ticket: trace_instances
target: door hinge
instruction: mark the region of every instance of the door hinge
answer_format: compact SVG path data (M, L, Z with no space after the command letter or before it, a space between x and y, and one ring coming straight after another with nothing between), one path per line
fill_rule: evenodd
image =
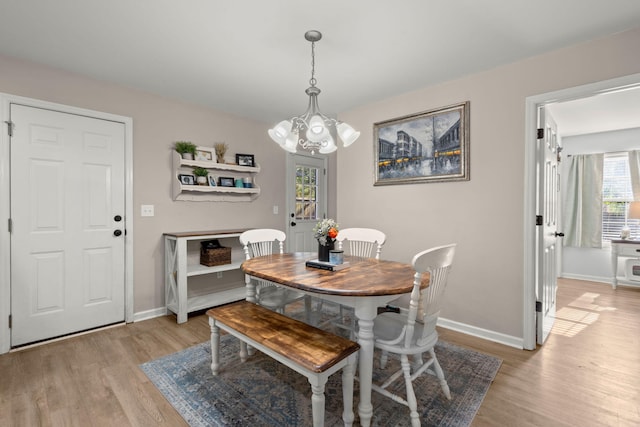
M12 317L11 313L8 317L8 327L11 328L12 328Z
M543 139L544 137L544 130L543 128L539 128L538 130L537 128L537 139Z
M323 168L323 172L326 177L326 168Z
M8 232L11 233L12 231L12 220L10 217L8 220Z
M541 313L542 311L542 302L540 301L536 301L536 312Z
M5 122L7 125L7 131L9 136L13 136L13 131L14 123L10 121L5 121Z
M543 225L543 216L541 215L536 215L536 226L540 226Z

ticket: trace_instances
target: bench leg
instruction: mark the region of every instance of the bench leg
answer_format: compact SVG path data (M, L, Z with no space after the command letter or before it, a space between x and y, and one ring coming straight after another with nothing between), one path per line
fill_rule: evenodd
M211 332L211 336L210 340L211 346L211 354L212 358L211 369L214 376L218 374L219 366L220 368L219 359L220 336L219 329L215 323L215 319L209 317L209 321Z
M311 399L312 407L313 427L324 427L325 405L325 386L327 381L327 377L321 374L314 377L308 377L309 383L311 384L312 394Z
M353 410L353 400L354 378L355 369L357 358L357 352L349 357L347 365L343 367L342 372L343 400L343 419L345 427L352 426L355 418Z

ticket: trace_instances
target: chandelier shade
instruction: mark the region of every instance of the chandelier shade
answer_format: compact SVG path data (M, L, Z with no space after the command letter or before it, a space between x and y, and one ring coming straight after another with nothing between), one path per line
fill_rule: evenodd
M309 97L308 109L302 115L293 117L290 119L281 121L268 131L269 136L285 150L296 154L298 147L311 152L312 155L317 151L322 154L328 154L337 150L336 140L339 138L343 143L343 147L348 147L360 136L360 132L347 124L326 116L319 111L317 98L321 91L316 87L315 70L315 43L323 37L319 31L312 30L305 33L305 39L311 42L312 48L312 67L310 85L305 92Z

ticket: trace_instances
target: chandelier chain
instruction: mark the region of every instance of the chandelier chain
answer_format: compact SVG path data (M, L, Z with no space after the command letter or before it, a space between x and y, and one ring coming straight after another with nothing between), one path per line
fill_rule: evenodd
M311 78L309 82L311 86L315 87L317 81L315 78L315 42L311 42Z

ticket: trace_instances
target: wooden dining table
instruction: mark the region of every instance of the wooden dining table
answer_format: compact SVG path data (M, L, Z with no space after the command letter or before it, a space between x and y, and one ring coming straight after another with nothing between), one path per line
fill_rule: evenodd
M302 291L310 295L354 308L358 324L359 362L358 373L360 388L360 399L358 409L361 426L369 426L373 413L373 407L371 401L374 349L373 327L378 307L383 306L401 295L412 292L415 271L410 264L371 258L345 256L344 260L347 266L339 271L330 271L306 266L305 261L317 258L317 253L298 253L276 254L252 258L243 262L242 269L246 273L247 300L256 302L256 290L250 279L251 276L273 282L279 285ZM428 273L422 276L424 285L428 284Z

